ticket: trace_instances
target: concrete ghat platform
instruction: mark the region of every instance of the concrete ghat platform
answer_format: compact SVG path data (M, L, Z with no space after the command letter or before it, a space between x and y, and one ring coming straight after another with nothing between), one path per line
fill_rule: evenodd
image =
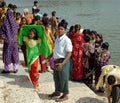
M49 98L48 95L54 91L54 87L53 76L51 72L41 73L40 74L40 79L39 77L40 85L40 92L38 93L35 91L31 84L31 83L28 78L27 68L24 67L20 64L18 73L14 74L15 73L7 74L1 74L2 69L3 71L4 66L2 60L2 44L0 44L0 103L55 103L55 99L57 98ZM70 89L69 98L67 101L61 102L64 103L107 103L107 99L103 96L97 95L87 87L84 83L76 82L69 81L69 85ZM19 53L20 61L23 61L23 56L21 52Z
M67 101L61 102L64 103L107 103L107 101L106 97L102 95L103 96L97 95L84 84L85 83L75 82L69 81L69 85L70 89L69 87L70 92L69 95L69 99ZM40 74L40 80L41 78L40 83L41 81L40 85L40 89L41 89L39 94L38 94L41 99L41 102L44 103L55 103L55 99L57 98L49 98L48 95L49 94L53 92L54 90L54 84L52 78L52 76L49 72L45 72L47 73ZM52 83L51 81L52 80Z

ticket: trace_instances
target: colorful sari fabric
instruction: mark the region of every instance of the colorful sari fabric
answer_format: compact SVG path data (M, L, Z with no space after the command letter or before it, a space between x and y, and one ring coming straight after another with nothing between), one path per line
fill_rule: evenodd
M39 85L39 80L38 82L39 76L38 67L39 63L39 59L36 59L32 64L31 66L30 77L32 84L35 86Z
M41 72L46 72L47 70L47 66L46 59L44 55L40 55L39 57L41 66Z
M84 81L86 85L90 86L93 82L93 60L92 60L94 52L94 46L91 44L87 42L88 43L84 43L84 51L82 60L83 66L84 75L85 79Z
M47 28L49 29L45 31L48 43L50 50L51 55L53 52L53 42L51 36L52 36L52 32L51 28ZM41 72L46 72L47 70L47 63L42 61L46 61L44 60L46 59L44 55L40 55L40 59L41 67Z
M110 52L107 50L102 50L100 56L100 66L103 66L108 65L110 58Z
M47 40L45 36L44 31L42 27L43 26L37 25L24 25L21 29L19 33L18 42L19 45L22 45L23 43L23 36L28 36L29 34L29 30L33 28L35 28L37 31L38 36L41 40L41 42L42 43L38 44L39 50L39 55L45 55L43 56L48 57L50 55L50 51Z
M73 46L72 57L73 64L72 73L72 79L75 80L82 80L83 78L83 71L82 60L84 45L84 40L83 35L79 33L75 33L73 36L73 38L71 38Z
M3 53L3 62L8 65L8 64L13 63L14 63L18 64L19 62L18 48L17 43L15 39L16 39L16 35L18 31L18 25L17 25L15 20L14 17L13 12L12 10L8 10L6 13L6 19L5 19L3 24L1 25L0 30L0 37L4 40Z
M104 66L109 64L110 56L110 52L108 50L104 50L103 48L103 50L101 49L100 55L99 59L100 58L99 64L100 65L96 66L95 73L95 82L97 83L101 74L101 68Z
M24 41L27 42L28 41L26 51L27 63L29 72L30 72L30 68L32 64L40 55L44 55L46 58L50 55L50 51L47 40L43 31L43 30L42 26L36 25L25 25L24 27L23 25L23 29L22 27L19 34L18 43L20 45L24 44L23 43L23 38L24 36L28 36L29 34L29 30L33 28L35 28L37 30L37 34L38 36L41 40L41 42L37 43L34 42L38 42L33 40L30 42L35 45L33 47L32 45L32 49L30 45L32 44L29 44L30 40L26 40Z
M28 69L30 72L31 68L30 68L34 61L39 58L39 50L37 45L38 45L39 42L40 44L40 39L38 40L29 39L28 37L24 37L23 40L26 44L26 51L27 61Z
M38 72L40 68L39 59L39 49L37 45L42 41L40 39L36 40L32 39L29 39L29 37L26 37L24 36L23 40L26 44L26 50L27 62L28 70L32 84L35 86L36 86L40 83L38 82L39 76L39 72Z
M50 28L46 31L46 35L47 37L48 43L50 50L51 54L53 51L53 45L54 47L53 43L51 35L52 37L52 30Z

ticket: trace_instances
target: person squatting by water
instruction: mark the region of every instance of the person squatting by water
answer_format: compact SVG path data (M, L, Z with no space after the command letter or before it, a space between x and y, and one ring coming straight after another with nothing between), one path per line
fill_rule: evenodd
M96 87L97 91L101 86L102 88L105 83L105 85L106 95L108 99L108 103L115 103L119 103L120 101L119 102L120 92L120 66L112 65L107 65L102 67L102 72L99 79L98 83ZM111 98L112 98L112 102L111 102Z

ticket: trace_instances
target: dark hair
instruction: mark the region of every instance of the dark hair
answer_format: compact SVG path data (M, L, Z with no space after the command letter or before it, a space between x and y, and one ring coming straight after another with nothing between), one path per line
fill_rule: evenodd
M52 11L52 16L55 16L56 12L57 11Z
M34 4L38 3L38 1L34 1Z
M97 35L100 39L104 39L103 38L102 34L96 34L96 37Z
M80 24L76 24L75 27L75 32L79 31L81 29L81 25Z
M31 26L33 23L34 25L37 20L36 19L32 19L32 21Z
M48 16L48 15L49 14L45 13L44 12L43 17Z
M76 28L73 26L71 26L69 30L70 33L72 31Z
M103 49L104 49L108 50L109 46L109 43L108 42L104 42L101 47Z
M89 42L91 39L91 37L89 36L87 36L84 38L85 42Z
M16 16L20 16L21 15L20 12L16 12Z
M32 31L35 35L33 39L36 40L38 40L37 30L34 28L33 28L29 30L31 32Z
M113 85L116 81L115 77L113 75L109 75L111 76L108 76L107 81L109 85Z
M56 19L59 19L59 17L56 17Z
M2 7L6 6L6 2L4 1L1 3Z
M49 18L47 17L43 17L42 20L43 25L46 26L49 24Z
M83 32L83 34L90 34L90 29L84 29Z
M68 25L68 23L64 18L63 20L62 18L61 23L64 23Z
M89 34L93 34L97 35L97 32L93 30L89 32L91 33Z
M60 20L62 21L58 24L58 27L62 26L63 28L67 29L68 22L67 21L63 19L64 20Z
M13 4L9 3L11 4L8 4L8 8L12 9L13 8Z
M17 6L15 5L13 5L13 8L17 8Z

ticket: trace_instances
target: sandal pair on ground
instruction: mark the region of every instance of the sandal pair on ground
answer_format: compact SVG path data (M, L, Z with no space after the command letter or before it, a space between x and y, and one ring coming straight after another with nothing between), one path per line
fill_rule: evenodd
M1 73L5 74L12 73L17 73L18 71L19 70L15 70L7 71L3 70Z
M51 93L53 94L48 95L48 97L53 97L60 96L60 97L55 100L57 102L62 102L66 100L68 100L68 96L65 94L64 93L61 97L60 95L60 93L56 92Z

